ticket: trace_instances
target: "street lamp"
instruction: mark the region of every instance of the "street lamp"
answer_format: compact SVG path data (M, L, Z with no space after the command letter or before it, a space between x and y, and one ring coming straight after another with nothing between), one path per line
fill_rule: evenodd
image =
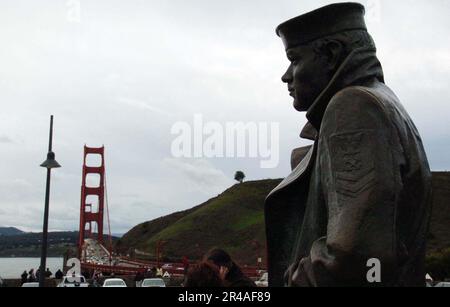
M43 225L43 234L41 256L41 260L39 272L39 287L44 287L46 267L47 247L48 227L49 205L50 189L51 169L61 167L59 163L55 159L55 154L52 150L53 126L53 114L50 119L49 147L48 151L47 158L40 166L46 168L47 170L46 188L45 201L44 220Z

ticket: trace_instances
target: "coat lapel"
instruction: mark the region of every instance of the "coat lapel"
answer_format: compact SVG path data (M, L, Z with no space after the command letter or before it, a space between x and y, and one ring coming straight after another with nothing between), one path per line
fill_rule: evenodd
M270 286L284 286L283 277L292 257L293 247L299 227L303 220L308 190L309 175L315 159L316 145L313 145L306 156L288 177L277 187L272 191L266 199L265 208L266 233L267 245L267 256Z
M314 163L313 154L314 154L316 145L314 144L310 149L305 157L293 171L290 175L283 180L275 189L271 191L267 198L268 199L275 194L290 186L292 184L297 181L302 177L303 177L306 172L309 168L310 165Z

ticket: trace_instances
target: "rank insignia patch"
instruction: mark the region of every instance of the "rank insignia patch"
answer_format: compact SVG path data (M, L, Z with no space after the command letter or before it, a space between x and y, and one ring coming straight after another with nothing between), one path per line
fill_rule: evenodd
M338 193L347 197L355 197L367 189L375 183L374 155L372 154L373 144L370 140L374 138L374 133L370 131L358 131L358 132L335 135L330 137L329 146L332 164L332 170L334 174L336 189Z

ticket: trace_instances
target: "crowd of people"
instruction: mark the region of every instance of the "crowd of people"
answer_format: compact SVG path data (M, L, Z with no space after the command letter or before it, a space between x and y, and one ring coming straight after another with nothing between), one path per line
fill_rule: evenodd
M225 250L214 248L204 255L200 261L192 265L187 261L183 261L185 264L185 277L182 286L189 287L256 287L255 283L243 273L241 269ZM144 279L151 278L163 278L163 270L159 268L153 267L144 272L138 272L134 279L137 288L139 287ZM21 283L39 282L40 270L30 269L27 273L26 269L21 276ZM92 276L94 286L99 286L103 276L101 272L95 272ZM65 276L62 271L58 270L53 277L56 279L61 279ZM44 273L46 278L51 278L53 274L48 267ZM114 274L109 277L113 278Z
M27 272L26 270L22 273L21 278L21 282L22 284L32 282L38 282L40 277L40 269L34 270L35 269L31 269ZM57 279L62 279L64 275L62 271L58 270L55 274L54 276L56 280ZM44 273L45 277L46 278L52 278L53 274L48 267Z

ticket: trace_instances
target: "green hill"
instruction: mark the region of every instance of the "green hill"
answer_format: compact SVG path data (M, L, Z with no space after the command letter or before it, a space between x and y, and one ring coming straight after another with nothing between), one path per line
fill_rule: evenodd
M14 227L0 227L0 236L12 236L17 235L25 233L24 232Z
M182 212L178 212L137 226L124 235L116 244L117 250L123 253L136 249L154 256L158 241L164 241L163 256L171 258L179 258L186 256L192 259L197 259L209 249L216 246L226 249L241 264L255 265L258 257L265 259L266 254L263 205L265 198L272 189L279 184L281 180L264 180L237 184L216 197L196 207ZM450 246L450 173L433 173L434 196L429 251L433 252Z
M177 213L138 225L123 236L117 243L116 248L122 252L131 249L137 249L146 253L155 254L156 245L159 240L165 241L163 249L165 256L176 258L187 256L192 259L196 259L202 255L209 249L216 246L223 248L230 252L236 259L240 259L241 264L256 264L258 257L265 258L265 237L263 207L265 198L274 187L279 184L281 180L264 180L262 181L247 182L235 185L220 195L192 209Z

